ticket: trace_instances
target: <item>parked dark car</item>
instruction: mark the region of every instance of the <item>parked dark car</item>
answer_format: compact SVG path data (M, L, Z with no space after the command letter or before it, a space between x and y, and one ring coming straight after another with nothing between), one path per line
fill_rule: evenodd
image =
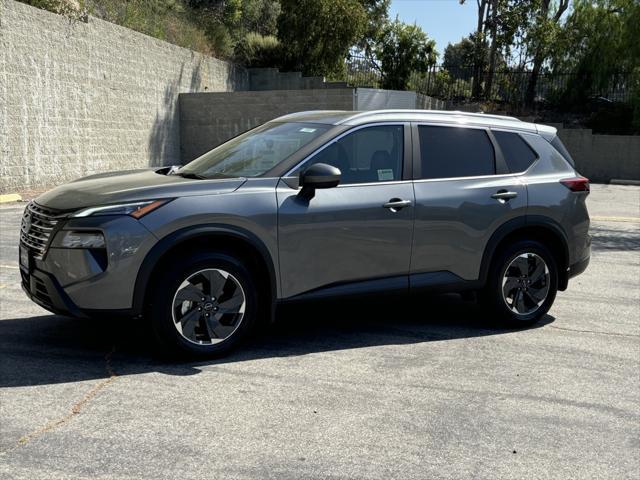
M573 161L551 127L521 122L515 118L457 112L389 110L370 112L303 112L278 118L226 142L181 168L170 167L93 175L53 189L27 205L21 226L20 263L24 290L34 302L53 312L85 318L104 313L149 317L163 346L196 355L221 355L237 344L259 321L271 319L277 303L289 300L396 291L476 291L493 318L513 327L536 323L550 308L558 290L566 290L569 279L586 269L590 256L589 218L585 203L590 183L576 172Z

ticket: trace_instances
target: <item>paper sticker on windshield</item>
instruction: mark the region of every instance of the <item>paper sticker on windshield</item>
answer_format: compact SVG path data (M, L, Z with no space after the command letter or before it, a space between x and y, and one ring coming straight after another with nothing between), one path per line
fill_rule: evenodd
M316 131L316 130L317 129L313 128L304 127L299 130L299 131L305 133L312 133Z
M377 172L379 181L384 181L393 180L394 178L393 170L391 169L378 169Z

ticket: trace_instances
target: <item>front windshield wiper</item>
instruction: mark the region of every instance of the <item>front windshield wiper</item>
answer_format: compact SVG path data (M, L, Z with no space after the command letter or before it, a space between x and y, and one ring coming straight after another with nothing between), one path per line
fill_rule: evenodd
M177 172L172 173L172 175L175 175L190 179L207 179L208 177L203 176L196 173L188 172L181 172L177 171Z

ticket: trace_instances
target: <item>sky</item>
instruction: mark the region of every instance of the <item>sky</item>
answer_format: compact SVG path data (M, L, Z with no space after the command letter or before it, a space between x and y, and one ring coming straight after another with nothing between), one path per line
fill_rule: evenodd
M395 19L397 15L402 22L409 23L416 23L426 32L428 36L436 41L436 48L440 56L438 61L442 61L444 50L448 43L456 43L463 37L475 30L477 23L477 6L475 0L468 0L462 5L456 0L392 0L389 12L390 19Z

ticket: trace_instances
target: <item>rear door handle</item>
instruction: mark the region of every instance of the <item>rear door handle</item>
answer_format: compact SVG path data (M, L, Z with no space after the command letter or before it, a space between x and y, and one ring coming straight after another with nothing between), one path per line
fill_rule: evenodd
M518 196L518 193L516 192L504 190L501 190L491 195L491 198L500 200L504 202L508 201L509 200Z
M405 200L397 198L393 198L382 206L385 208L387 208L394 212L395 212L405 207L407 207L411 205L411 201L409 200Z

